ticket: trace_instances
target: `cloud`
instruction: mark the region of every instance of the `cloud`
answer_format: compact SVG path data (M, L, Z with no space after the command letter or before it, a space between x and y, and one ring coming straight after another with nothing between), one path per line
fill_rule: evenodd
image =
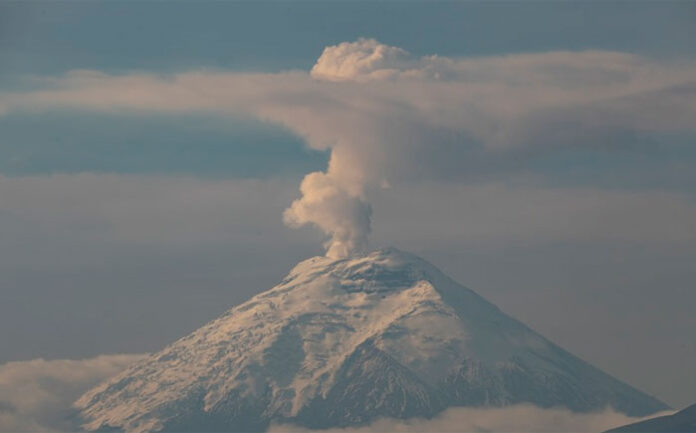
M373 39L360 38L355 42L344 42L337 45L326 47L310 72L312 77L332 81L367 81L402 77L425 78L424 73L436 58L424 59L420 61L401 48L384 45ZM431 78L438 78L438 74L433 74Z
M529 405L515 405L502 408L450 408L432 419L421 419L405 420L381 419L365 427L322 430L323 432L342 433L392 432L531 432L537 433L546 432L598 432L647 418L632 418L610 409L594 413L576 413L560 408L545 409ZM318 430L309 430L290 425L274 425L268 431L273 433L288 432L309 432ZM652 416L664 415L672 412L666 412Z
M43 87L25 92L6 92L1 95L6 111L59 108L94 109L107 111L138 110L165 112L208 111L251 114L285 125L306 137L311 146L325 149L350 140L353 146L372 147L355 139L374 134L389 136L387 129L401 129L416 119L419 126L454 131L476 138L488 146L534 145L544 127L551 128L560 121L571 121L566 116L585 113L573 121L591 130L608 128L636 128L640 130L681 129L693 130L692 118L696 107L692 97L696 90L695 65L691 63L667 63L631 54L601 51L555 52L461 59L432 56L415 58L402 49L363 39L326 48L309 74L299 71L272 74L199 71L165 76L142 73L111 75L95 71L73 71L63 76L42 79ZM440 143L426 142L419 145L437 149ZM395 132L398 137L409 137L409 129ZM406 143L383 143L382 146L402 146ZM391 123L403 116L409 121L401 123ZM439 74L425 73L434 69L442 70Z
M404 184L376 194L375 212L378 217L375 224L380 238L408 242L413 245L422 245L446 240L450 242L509 243L522 242L539 244L561 242L590 243L623 243L682 246L692 245L696 240L696 205L690 195L658 190L629 191L582 187L557 187L526 184L522 180L511 185L500 182L485 182L468 185L457 182L423 182Z
M101 174L82 173L45 176L0 177L0 234L3 239L0 269L58 269L120 261L119 254L126 256L145 251L197 251L201 253L232 244L241 250L265 252L266 257L274 251L307 250L306 235L283 229L278 216L293 197L295 179L202 179L193 177ZM404 244L417 245L445 240L467 242L628 242L657 245L689 244L696 241L696 207L690 195L658 190L639 191L535 185L519 180L511 183L485 182L470 184L453 181L408 182L373 192L376 235L382 244ZM322 174L307 176L323 202L339 207L337 215L354 219L347 225L361 228L361 232L345 234L344 239L365 239L370 222L362 216L370 210L363 201L343 196L344 192ZM343 220L332 220L334 213L323 215L310 195L306 201L293 203L285 215L289 223L300 224L310 219L325 221L328 230L345 226Z
M345 257L352 253L366 251L370 227L371 209L369 205L359 197L352 196L332 179L329 175L321 172L315 172L306 176L302 182L300 189L303 198L294 201L284 214L284 220L288 225L298 227L308 223L313 223L319 227L327 234L331 236L331 240L326 244L326 256L336 258Z
M49 240L53 237L64 238L61 234L69 231L74 241L117 241L144 246L161 242L171 246L202 242L212 244L233 242L246 243L255 238L255 232L279 219L272 211L281 212L283 207L282 200L291 200L295 188L285 179L203 179L185 176L77 173L44 176L0 177L0 234L7 239L20 235L26 238ZM279 238L283 234L273 233Z
M321 236L312 230L289 230L279 217L296 194L297 177L272 179L210 179L173 175L129 175L80 173L44 176L0 177L0 265L2 301L0 305L0 362L15 358L91 356L96 353L148 352L169 343L260 291L272 287L299 261L319 253Z
M74 413L73 404L78 397L101 381L120 372L147 355L102 355L94 358L79 360L36 360L11 362L0 365L0 431L28 432L47 431L79 431L77 420L71 417ZM528 405L517 405L504 408L451 408L431 420L422 419L404 420L381 419L366 427L324 430L337 433L357 433L374 431L415 432L430 431L455 432L578 432L603 431L609 428L637 421L646 418L632 418L611 410L596 413L580 414L564 409L544 409ZM271 426L269 432L303 432L316 431L285 424Z
M696 64L667 62L625 53L601 51L553 52L475 58L415 57L402 48L388 46L368 38L327 47L310 72L295 71L272 74L201 71L162 76L141 73L113 75L92 71L74 71L62 77L44 79L43 88L25 92L1 94L5 111L62 108L101 110L112 112L140 110L172 113L191 112L213 112L231 115L250 115L284 126L304 138L311 148L331 150L330 164L324 172L312 173L302 185L302 196L286 213L286 222L315 224L331 237L327 245L331 255L341 255L365 245L370 219L370 197L375 189L411 179L439 180L469 176L488 166L505 167L504 161L518 161L533 154L550 153L570 146L611 147L617 136L666 132L696 133Z
M103 355L91 359L75 360L52 360L36 359L28 361L9 362L0 365L0 431L8 432L67 431L76 431L77 429L70 417L72 413L72 403L84 392L101 381L121 371L134 362L142 359L144 355Z
M277 283L296 262L319 252L320 235L309 230L287 230L278 216L294 198L297 178L254 180L84 173L71 175L0 177L0 264L2 301L0 305L0 353L28 358L46 354L58 358L104 352L147 352L170 342L232 306ZM696 346L688 343L696 322L688 307L695 304L693 257L696 251L696 205L692 195L658 190L617 190L539 185L508 177L507 182L464 183L457 181L403 182L373 193L374 243L378 246L396 246L422 255L454 277L552 339L604 369L674 404L684 404L692 399L696 376L688 374L696 357ZM649 374L657 365L668 376L659 378ZM643 347L659 347L649 354L641 353Z

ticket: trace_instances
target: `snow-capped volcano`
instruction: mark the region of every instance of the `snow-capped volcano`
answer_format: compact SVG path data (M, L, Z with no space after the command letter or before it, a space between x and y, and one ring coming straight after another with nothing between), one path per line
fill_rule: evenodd
M667 408L663 403L615 379L561 349L471 291L466 289L420 258L391 248L345 259L313 258L298 264L279 285L226 312L222 316L86 393L76 403L86 430L119 429L131 432L156 431L256 431L265 429L271 422L289 422L314 428L362 424L378 417L430 417L450 406L500 406L525 402L544 407L564 406L576 411L590 411L610 406L629 415L645 415Z

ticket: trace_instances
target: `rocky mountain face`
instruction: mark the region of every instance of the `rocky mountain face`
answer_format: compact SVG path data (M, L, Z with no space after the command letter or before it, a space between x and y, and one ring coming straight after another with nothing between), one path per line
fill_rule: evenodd
M696 404L692 405L671 415L657 417L613 429L605 433L692 433L696 432Z
M340 260L316 257L300 263L275 287L226 312L222 316L86 393L75 403L85 429L95 431L263 431L271 422L292 423L311 428L339 427L365 424L379 417L431 417L450 406L500 406L527 402L543 407L563 406L582 413L610 407L634 416L649 414L667 408L663 403L619 381L561 349L470 290L458 284L424 260L398 250L388 249Z

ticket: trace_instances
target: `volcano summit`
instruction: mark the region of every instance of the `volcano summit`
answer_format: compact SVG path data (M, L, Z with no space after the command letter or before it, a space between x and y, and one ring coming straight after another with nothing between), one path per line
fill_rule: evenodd
M220 317L81 396L76 405L86 430L161 431L261 431L273 423L291 423L311 428L339 427L365 424L377 418L431 417L452 406L501 406L526 402L542 407L565 407L582 413L611 407L632 416L645 415L667 408L663 403L600 371L542 337L472 291L460 285L422 259L391 248L341 260L318 256L299 263L279 285L226 312Z

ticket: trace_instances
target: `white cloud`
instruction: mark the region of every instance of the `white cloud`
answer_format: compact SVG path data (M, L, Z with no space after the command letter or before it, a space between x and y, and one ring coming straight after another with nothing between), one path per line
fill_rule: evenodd
M391 419L382 419L364 427L322 430L322 432L343 433L392 432L459 432L532 432L536 433L547 432L601 432L611 428L638 421L646 418L633 418L609 409L594 413L575 413L568 410L559 408L545 409L529 405L515 405L502 408L451 408L432 419L397 420ZM273 433L288 432L317 432L317 430L309 430L290 425L274 425L269 431ZM672 412L666 412L652 416L668 414Z
M402 76L423 77L423 70L428 65L420 65L420 61L412 56L406 51L400 48L382 44L373 39L360 39L355 42L344 42L334 46L326 47L310 72L313 77L330 81L364 81L395 78Z
M103 355L94 358L81 360L50 360L36 359L28 361L10 362L0 365L0 431L6 432L73 431L78 430L72 418L72 403L84 392L101 381L121 371L134 362L140 359L145 355Z
M371 207L359 197L354 197L344 189L330 176L321 172L315 172L306 176L302 182L300 189L303 198L294 201L284 214L284 220L290 226L298 227L309 223L313 223L323 230L325 234L331 235L331 239L326 245L326 256L336 258L345 257L354 252L365 252L370 231Z
M67 108L113 111L138 110L165 112L203 111L250 115L285 126L305 138L311 148L332 150L329 166L323 174L313 174L303 186L303 197L288 210L286 221L314 223L331 236L328 249L337 254L348 245L362 246L370 224L368 199L371 190L407 179L444 179L466 175L476 162L521 157L526 151L547 152L570 145L593 146L598 142L608 145L615 134L668 131L696 132L696 64L690 63L669 63L625 53L599 51L539 53L477 58L416 57L401 48L387 46L369 38L326 48L310 73L245 74L210 71L188 72L165 77L148 74L109 75L92 71L74 71L63 77L46 79L44 89L2 95L4 111ZM328 195L310 189L320 177L335 191ZM347 210L363 212L361 216L336 214ZM341 196L346 203L336 205Z
M82 360L48 360L38 359L0 364L0 431L12 432L79 431L78 421L70 416L74 415L73 403L78 397L101 381L118 373L146 355L104 355ZM451 408L430 420L421 419L403 420L381 419L365 427L327 430L336 433L358 433L374 431L415 432L429 431L450 432L597 432L639 420L611 410L596 413L580 414L564 409L544 409L528 405L517 405L504 408ZM286 424L272 426L269 432L306 432L313 431Z

